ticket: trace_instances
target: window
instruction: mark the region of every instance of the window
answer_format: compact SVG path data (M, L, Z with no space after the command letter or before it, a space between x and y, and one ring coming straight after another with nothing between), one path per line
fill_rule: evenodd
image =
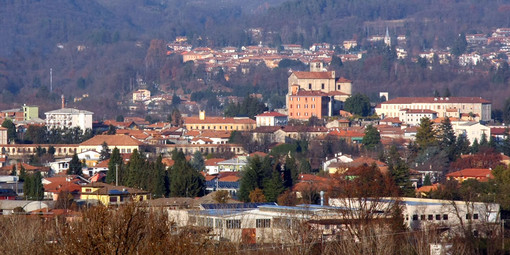
M479 218L478 214L474 213L476 214L473 214L473 219L476 220Z
M441 220L441 215L439 214L438 213L435 217L436 220Z
M325 90L323 89L325 89L325 84L323 82L321 85L321 89Z
M256 228L270 228L271 222L271 220L269 219L256 219Z
M448 215L447 214L443 214L443 220L448 220Z
M426 216L424 215L420 215L420 220L424 221L425 219L426 221Z
M428 215L428 220L431 221L433 220L433 215Z
M312 88L312 84L310 82L308 86L309 90L313 89Z
M340 90L341 90L341 85L337 85L337 89Z
M109 199L110 204L111 203L116 203L117 201L117 197L115 196L111 197Z
M229 229L240 229L241 227L241 220L226 220L226 228Z
M413 221L417 221L418 219L418 215L413 215L412 218Z
M90 189L85 189L85 192L92 192L92 190Z
M206 218L205 225L207 227L213 228L214 226L214 219L212 218Z
M223 228L223 220L221 219L215 219L215 228Z
M466 214L466 219L469 220L471 219L471 214L467 213L469 214Z

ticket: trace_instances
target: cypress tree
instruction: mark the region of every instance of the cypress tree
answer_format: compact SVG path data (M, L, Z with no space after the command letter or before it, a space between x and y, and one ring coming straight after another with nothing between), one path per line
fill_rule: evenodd
M116 169L118 165L119 184L123 183L122 182L124 165L123 167L123 160L119 150L116 146L112 151L109 162L108 163L108 171L106 177L106 183L115 183L116 179Z
M69 168L67 172L67 174L72 175L82 175L82 164L78 157L76 153L75 152L69 164Z
M471 146L471 153L475 154L476 153L479 151L479 146L480 148L478 141L476 137L472 145Z
M151 187L150 191L153 193L154 197L162 197L166 194L165 179L165 166L162 162L162 157L163 156L159 155L156 161L153 165L151 183L150 182Z

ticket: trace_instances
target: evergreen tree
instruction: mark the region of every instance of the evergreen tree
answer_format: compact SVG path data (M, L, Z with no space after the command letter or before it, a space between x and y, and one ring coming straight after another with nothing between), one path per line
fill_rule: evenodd
M266 184L265 183L264 193L265 197L268 202L276 202L278 197L285 189L284 184L283 184L280 172L278 170L274 170L276 171L273 171L272 178L268 180Z
M372 125L368 125L365 130L365 134L362 141L363 146L369 150L373 150L381 146L381 139L379 131L374 127Z
M164 197L167 192L167 188L165 185L165 166L162 162L162 157L160 154L153 166L152 174L149 187L149 191L153 194L154 197Z
M423 182L423 186L428 186L432 185L431 180L430 174L426 174Z
M479 146L480 148L478 141L478 140L476 137L472 145L471 146L471 153L475 154L476 153L479 151Z
M431 146L435 145L436 141L435 136L435 131L432 126L432 122L429 118L425 117L423 118L422 118L420 122L420 126L418 128L415 141L419 146L422 150L430 146Z
M239 198L241 201L248 202L250 201L250 196L249 198L250 193L257 188L261 188L262 187L259 176L259 172L261 168L262 164L260 157L256 156L249 159L248 164L241 174L239 194Z
M446 152L450 161L454 161L456 158L456 145L455 147L456 139L455 134L452 127L450 120L447 116L444 120L442 120L440 127L439 125L438 136L437 138L440 148Z
M464 33L460 33L455 41L451 51L455 56L459 56L463 54L466 51L467 47L467 41Z
M123 185L135 188L143 189L145 188L142 182L144 181L146 176L143 176L146 174L145 167L145 161L141 154L139 153L137 149L134 149L132 153L129 161L126 167L126 173L123 180Z
M18 164L14 164L10 174L12 176L16 176L17 174L17 170L16 167L17 169L16 165Z
M399 187L403 196L414 197L414 188L410 180L410 175L409 166L402 160L400 155L396 147L392 146L390 149L388 157L388 168L391 176L396 185Z
M204 193L204 179L202 175L198 172L183 158L179 157L175 162L170 171L170 196L181 197L193 197L202 196Z
M456 155L458 156L461 154L465 155L470 153L471 151L470 147L470 143L467 139L465 135L462 134L457 137L456 146Z
M498 149L498 146L493 136L491 136L488 143L488 147L493 149L496 150Z
M8 143L15 141L17 139L16 128L14 124L11 119L7 118L3 121L3 122L1 126L5 128L7 128L7 135Z
M198 171L204 171L205 169L205 162L203 156L201 152L197 150L193 155L191 162L192 167Z
M344 104L344 109L349 112L353 114L362 116L366 116L370 115L371 111L370 100L366 95L363 95L359 93L357 93L346 100Z
M487 147L489 146L487 138L487 135L484 133L482 133L482 134L479 145L481 147Z
M299 169L299 173L302 173L307 174L312 172L312 169L309 160L305 158L303 158L300 160Z
M75 152L69 164L69 168L67 172L68 175L82 175L82 163L79 159L76 153Z
M332 56L331 64L330 64L333 69L336 70L340 69L343 65L343 63L340 57L339 57L335 55Z
M42 200L44 196L44 190L42 182L42 178L41 173L37 171L38 172L36 172L25 177L25 181L23 185L25 199L32 200Z
M100 161L102 161L110 158L110 150L106 142L103 142L102 147L102 149L100 153Z
M508 132L508 130L506 130L505 133L505 139L502 144L501 149L501 150L504 154L505 155L510 156L510 136Z
M285 160L285 163L283 171L284 182L284 186L287 188L291 188L298 180L298 171L296 163L294 157L291 157L287 156Z
M123 183L121 182L123 175L123 160L121 154L120 156L120 151L116 146L112 151L109 162L108 163L108 171L106 177L106 183L115 183L116 181L116 172L118 169L119 183L119 184Z
M20 162L20 168L19 181L24 182L27 176L27 175L26 171L23 165Z

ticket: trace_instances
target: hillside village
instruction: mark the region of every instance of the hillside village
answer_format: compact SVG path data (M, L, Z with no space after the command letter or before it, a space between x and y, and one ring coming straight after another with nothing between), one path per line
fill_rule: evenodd
M295 224L307 224L314 229L312 239L336 240L347 235L346 230L358 216L342 210L361 210L362 205L341 194L356 188L349 186L362 180L382 178L395 183L395 190L373 183L380 193L366 193L369 202L380 208L374 219L390 219L393 204L403 204L402 219L406 229L419 230L435 226L445 227L453 234L467 221L477 231L487 231L476 226L500 226L500 208L509 206L487 201L450 203L444 192L453 186L462 190L463 184L478 185L496 182L503 171L509 171L510 137L506 126L491 121L491 102L480 97L392 97L388 92L381 92L381 103L364 102L360 94L352 94L356 83L327 70L328 63L315 59L309 63L310 70L290 72L285 108L257 112L253 118L210 116L202 109L198 115L187 116L174 109L171 122L152 122L137 116L97 121L93 112L68 107L63 95L61 109L44 112L45 119L39 118L38 107L25 105L19 109L2 110L1 117L4 127L0 128L0 187L1 195L0 210L3 215L41 213L53 217L63 213L67 217L78 217L80 208L96 205L112 207L135 202L166 210L169 218L181 228L192 226L207 228L213 239L248 244L293 243L293 232L287 229ZM133 95L133 102L144 102L153 99L148 90L137 90ZM368 114L359 113L356 107L367 103ZM193 61L206 61L197 57ZM184 57L192 57L188 51Z

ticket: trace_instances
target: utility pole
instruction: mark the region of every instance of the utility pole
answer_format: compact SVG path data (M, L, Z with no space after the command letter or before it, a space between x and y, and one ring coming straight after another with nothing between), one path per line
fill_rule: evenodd
M118 186L118 163L114 164L116 165L116 186Z

